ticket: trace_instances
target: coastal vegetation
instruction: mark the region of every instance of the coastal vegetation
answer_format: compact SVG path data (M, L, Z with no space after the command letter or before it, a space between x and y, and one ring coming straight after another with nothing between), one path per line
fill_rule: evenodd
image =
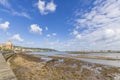
M0 51L12 51L12 50L7 48L1 47L0 46Z
M34 52L47 52L56 51L58 50L46 48L35 48L23 47L23 49L30 50Z
M18 46L14 46L14 51L23 52L47 52L58 51L54 49L44 48L38 48L26 47Z

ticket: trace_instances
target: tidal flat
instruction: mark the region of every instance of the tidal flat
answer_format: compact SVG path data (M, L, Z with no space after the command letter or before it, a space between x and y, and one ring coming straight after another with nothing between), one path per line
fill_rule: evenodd
M19 53L20 54L14 54L16 55L12 56L10 60L8 60L11 67L13 71L18 79L19 80L120 80L120 68L118 67L107 65L100 64L87 62L88 61L84 61L69 57L55 56L35 56L27 54L23 54Z

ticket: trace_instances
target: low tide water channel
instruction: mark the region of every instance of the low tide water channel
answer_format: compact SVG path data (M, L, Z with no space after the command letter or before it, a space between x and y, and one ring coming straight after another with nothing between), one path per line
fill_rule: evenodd
M28 54L31 54L38 55L42 57L43 59L49 61L47 60L51 60L52 59L48 58L48 56L52 56L57 57L55 56L60 57L64 57L73 58L78 60L87 61L88 62L101 64L113 66L118 67L120 67L120 53L92 53L82 54L78 54L63 52L33 52ZM94 58L96 59L88 58L79 58L75 56L79 56L83 55L90 57L89 56L91 57L92 56L96 57L95 56L99 57L112 58L113 58L117 60L108 60L106 59L107 60L103 59L105 60L101 59Z

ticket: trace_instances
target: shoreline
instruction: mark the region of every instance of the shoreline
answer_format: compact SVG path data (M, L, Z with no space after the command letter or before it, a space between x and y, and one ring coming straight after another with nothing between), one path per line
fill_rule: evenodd
M115 80L119 80L120 78L119 79L115 79L119 77L117 76L120 75L120 68L115 67L111 66L104 65L93 63L91 63L79 60L74 59L67 57L69 58L63 57L52 57L44 56L36 57L31 55L25 54L15 54L9 61L11 67L18 79L19 80L30 80L28 79L35 80L62 80L60 79L67 80L92 80L111 80L109 79Z

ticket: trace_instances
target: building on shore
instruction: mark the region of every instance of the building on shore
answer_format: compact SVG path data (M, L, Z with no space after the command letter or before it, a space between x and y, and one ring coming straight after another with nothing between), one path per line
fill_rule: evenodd
M11 49L13 49L13 45L11 41L9 41L5 44L5 48L13 50Z
M14 51L22 51L23 48L20 46L14 46L13 50L14 48Z
M8 42L4 44L0 44L0 47L6 49L12 50L13 48L13 43L10 41L8 41Z
M0 47L3 47L4 45L5 44L0 44Z

